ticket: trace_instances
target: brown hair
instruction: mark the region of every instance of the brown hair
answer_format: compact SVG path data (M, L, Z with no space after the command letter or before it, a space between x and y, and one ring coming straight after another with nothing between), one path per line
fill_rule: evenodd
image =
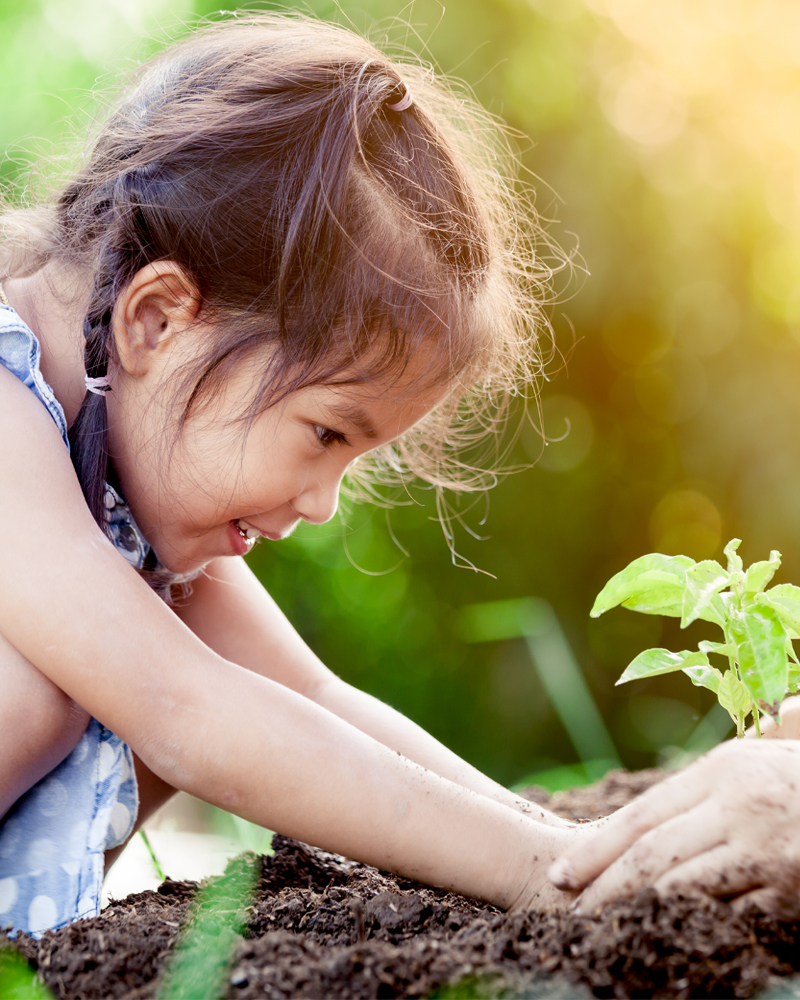
M239 364L265 355L247 420L295 389L315 383L393 378L424 345L429 382L454 386L445 403L401 440L362 461L354 474L366 483L417 474L438 488L477 489L487 485L486 473L459 457L463 448L493 437L499 409L537 370L536 327L547 326L540 309L551 271L534 258L532 215L518 212L502 174L502 143L492 119L440 84L423 67L391 61L368 42L340 27L303 17L268 14L236 18L201 29L147 63L100 131L85 164L57 195L51 208L21 210L1 217L7 236L0 269L34 269L48 259L59 259L94 275L85 326L87 374L101 377L116 361L109 322L117 296L142 266L161 259L176 262L198 287L205 319L220 320L186 375L187 401L179 426ZM108 470L105 397L87 393L70 433L74 463L92 514L104 527L103 482ZM408 86L415 101L406 111L392 111Z

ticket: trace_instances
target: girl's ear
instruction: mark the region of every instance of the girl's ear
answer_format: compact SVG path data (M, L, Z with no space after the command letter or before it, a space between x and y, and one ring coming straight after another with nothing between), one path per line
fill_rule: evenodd
M200 296L194 284L177 264L168 260L147 265L138 271L116 302L111 325L121 366L131 376L147 375L154 363L172 344L173 340L195 320L200 306Z

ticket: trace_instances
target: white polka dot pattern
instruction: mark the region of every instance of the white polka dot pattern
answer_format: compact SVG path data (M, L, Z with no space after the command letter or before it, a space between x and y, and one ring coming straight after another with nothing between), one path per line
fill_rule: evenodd
M31 902L28 911L28 923L32 933L42 932L54 926L58 919L58 910L55 902L51 897L44 895L36 895Z
M15 904L19 894L18 885L14 878L8 877L0 880L0 914L8 913Z
M69 756L16 803L0 824L0 925L40 935L43 931L98 912L105 851L128 838L139 806L130 748L96 720L91 720L83 738Z

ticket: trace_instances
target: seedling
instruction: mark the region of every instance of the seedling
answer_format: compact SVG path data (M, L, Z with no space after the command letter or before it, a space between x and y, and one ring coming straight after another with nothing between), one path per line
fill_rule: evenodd
M754 563L746 570L737 551L741 541L735 538L724 548L728 570L712 559L696 562L687 556L652 553L636 559L607 583L591 608L593 618L618 605L647 614L658 614L680 617L682 629L698 619L716 623L724 632L724 642L700 641L697 651L674 652L661 648L645 650L631 662L616 684L676 671L683 671L695 685L711 690L736 724L738 737L743 737L747 715L752 715L757 735L761 736L759 712L763 711L777 719L780 701L800 688L800 664L791 641L800 637L800 587L784 583L765 590L780 565L780 552L772 551L768 560ZM709 654L727 660L728 667L719 669L710 662Z

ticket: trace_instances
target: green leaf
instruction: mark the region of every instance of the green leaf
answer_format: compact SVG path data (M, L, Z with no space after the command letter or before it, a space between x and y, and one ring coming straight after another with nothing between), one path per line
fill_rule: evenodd
M621 604L633 610L656 614L680 615L686 570L695 563L687 556L668 556L653 552L635 560L609 580L598 596L591 611L591 617L597 617L611 608Z
M727 567L729 573L741 572L743 569L743 562L737 551L741 544L741 540L734 538L724 548L724 554L727 558Z
M788 676L788 660L785 647L786 631L777 613L772 607L757 605L743 612L733 612L729 626L730 635L737 647L737 657L741 678L756 704L765 711L774 712L785 695Z
M706 688L716 693L718 693L723 674L715 668L707 666L682 667L683 672L689 677L694 685Z
M642 573L636 580L636 592L620 603L627 609L647 614L659 614L680 617L682 607L684 584L668 574L656 571Z
M755 599L758 604L766 605L773 609L778 615L785 627L796 633L800 633L800 587L789 584L782 584L774 587L765 593L757 595Z
M732 644L715 642L706 640L703 640L698 643L699 650L707 654L712 653L727 657L735 657L736 653L736 647Z
M733 671L729 670L722 676L717 693L720 704L731 716L736 723L740 715L747 714L751 709L753 700L748 690L736 676Z
M705 560L687 569L685 576L685 587L683 596L681 626L683 629L700 617L714 622L724 627L725 610L718 596L720 591L728 585L731 576L714 560Z
M797 655L790 637L787 636L785 644L788 660L787 689L787 694L796 694L800 686L800 660Z
M769 560L753 563L746 572L744 583L744 593L749 596L762 592L770 581L781 564L781 553L776 550L771 550Z
M702 652L684 651L677 653L661 648L655 648L640 653L629 665L617 681L617 686L630 681L680 670L690 667L700 666L709 667L707 656Z

